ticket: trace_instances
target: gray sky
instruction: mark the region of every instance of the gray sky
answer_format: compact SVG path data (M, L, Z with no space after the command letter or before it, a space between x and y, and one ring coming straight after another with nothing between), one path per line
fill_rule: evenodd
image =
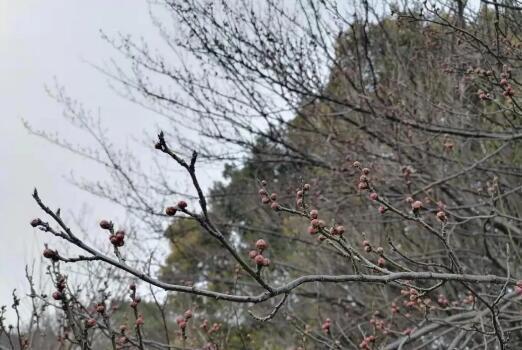
M114 209L108 204L85 193L67 183L63 177L71 172L88 177L103 178L103 172L78 157L29 134L22 124L22 117L36 128L55 131L69 139L75 139L76 134L74 128L64 122L61 106L47 96L43 85L53 85L54 78L67 89L69 95L82 101L87 107L100 110L105 126L112 130L115 143L123 145L136 138L143 138L145 132L151 134L157 130L157 119L148 112L119 97L108 87L107 79L88 65L85 60L99 64L106 62L117 53L100 38L99 30L103 29L107 34L132 33L154 38L156 32L149 18L148 7L144 0L96 0L84 1L62 0L0 0L0 243L0 304L11 304L10 296L12 289L27 290L23 270L24 266L40 256L44 242L52 241L44 233L32 229L27 223L34 217L41 215L31 197L32 189L36 186L49 204L60 206L65 214L70 210L79 213L84 202L89 204L88 217L96 220L108 212L114 213Z

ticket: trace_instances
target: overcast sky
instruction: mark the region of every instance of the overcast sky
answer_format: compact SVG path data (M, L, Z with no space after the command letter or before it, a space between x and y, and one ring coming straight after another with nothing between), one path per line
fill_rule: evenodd
M44 85L53 85L54 79L66 87L69 94L94 110L99 109L105 125L112 130L117 144L124 145L132 140L157 131L157 119L148 112L117 96L109 87L106 78L88 65L85 61L102 64L116 55L113 49L100 38L100 28L109 34L124 33L138 34L147 38L158 38L149 17L147 3L143 0L96 0L82 1L60 0L0 0L0 244L0 304L11 304L10 295L13 288L27 290L23 277L24 266L40 256L44 242L49 240L44 233L34 230L28 224L31 218L41 215L31 197L32 188L37 187L49 204L62 207L62 211L72 210L78 214L85 202L89 205L88 216L96 220L112 209L109 204L94 198L67 183L63 177L71 172L87 177L103 178L103 172L78 157L29 134L22 124L23 118L36 128L54 131L69 138L76 136L74 128L64 122L61 107L45 93Z

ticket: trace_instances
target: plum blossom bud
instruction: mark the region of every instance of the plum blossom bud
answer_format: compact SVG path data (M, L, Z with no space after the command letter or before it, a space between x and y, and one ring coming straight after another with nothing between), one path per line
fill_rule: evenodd
M522 280L518 280L515 287L515 291L518 295L522 295Z
M106 220L101 220L99 224L99 226L103 229L104 229L108 230L112 228L112 223L110 221Z
M438 297L437 302L441 307L447 307L449 305L449 301L444 295L440 294Z
M135 323L137 327L138 325L138 327L143 325L144 323L144 318L142 314L140 314L136 320Z
M92 318L88 318L90 319L85 320L85 327L88 328L93 328L97 323L96 319Z
M438 219L442 222L445 222L447 220L445 212L441 211L438 211L436 215Z
M38 218L34 218L36 219L33 219L30 223L32 227L36 227L42 224L42 220Z
M59 260L59 256L58 252L47 247L47 244L43 252L43 256L48 259L55 261Z
M52 298L55 300L61 300L63 299L63 295L60 291L56 291L52 293Z
M192 318L193 314L191 309L189 309L185 311L184 316L185 320L187 320L191 318Z
M102 303L98 303L100 304L97 304L95 309L97 313L103 314L105 311L105 305Z
M266 249L267 249L268 245L266 241L262 239L258 239L260 240L257 240L255 245L258 250L262 251Z
M165 209L165 214L168 216L174 216L176 214L177 210L177 208L175 207L170 206Z
M310 235L314 235L318 233L319 231L319 229L318 228L313 226L309 226L308 228L308 232Z
M415 211L416 211L422 208L423 205L421 201L414 201L411 205L412 209Z
M259 266L263 266L264 264L264 257L260 254L259 254L254 258L255 263Z
M331 326L331 321L328 317L323 323L321 327L324 333L329 334Z

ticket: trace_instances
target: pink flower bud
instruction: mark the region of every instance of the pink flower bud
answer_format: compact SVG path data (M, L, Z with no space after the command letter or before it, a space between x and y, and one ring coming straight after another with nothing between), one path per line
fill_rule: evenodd
M192 318L193 314L191 309L189 309L185 311L184 316L185 320L187 320L191 318Z
M176 214L177 210L177 208L175 207L170 206L165 209L165 212L167 216L174 216Z
M85 320L85 327L88 328L93 328L97 323L96 319L92 318L88 318L90 319Z
M252 250L249 252L249 256L252 260L253 259L258 255L258 251L256 250Z
M58 291L54 291L56 292L53 292L52 297L55 300L62 300L63 296L64 295L60 292Z
M367 182L359 182L358 187L359 190L364 190L368 188L368 186Z
M314 235L318 233L318 231L319 231L317 227L311 226L308 227L308 232L310 235Z
M260 254L256 256L254 260L257 265L259 266L263 266L264 262L264 257Z
M33 219L30 223L32 227L36 227L42 224L42 220L38 218L34 218L36 219Z
M421 201L414 201L411 205L413 210L419 210L423 205Z
M446 219L446 215L445 212L441 211L438 211L436 215L439 220L443 222L445 222L447 218Z
M262 239L260 239L256 241L256 248L262 251L266 249L267 249L268 245L266 241Z
M112 228L112 223L107 220L101 220L99 224L102 229L104 229L108 230Z

